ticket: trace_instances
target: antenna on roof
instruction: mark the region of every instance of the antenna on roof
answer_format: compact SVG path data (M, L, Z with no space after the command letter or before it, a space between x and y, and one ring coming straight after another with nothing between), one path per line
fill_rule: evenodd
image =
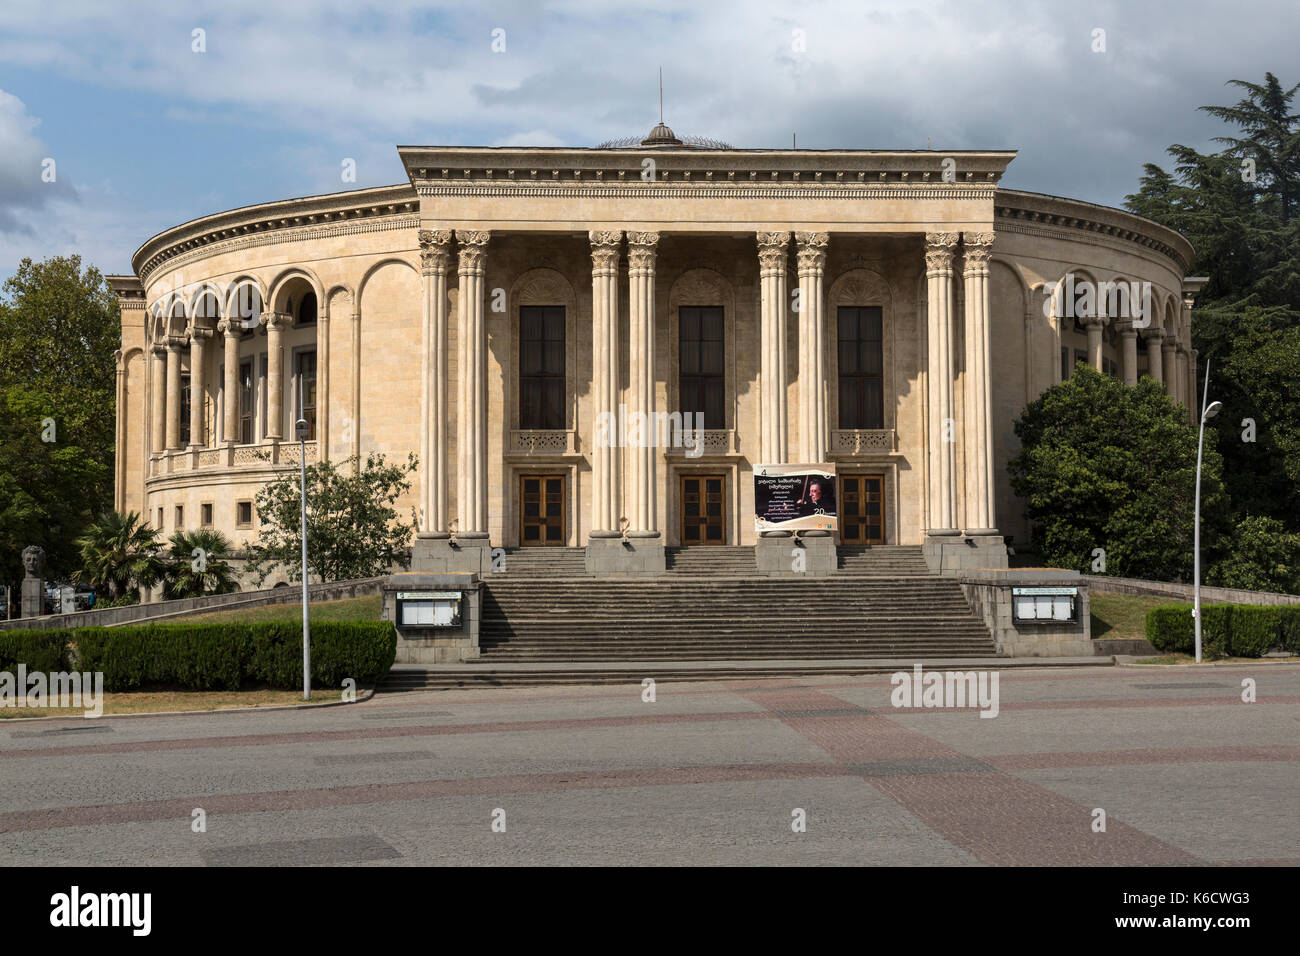
M662 72L662 66L659 69L659 123L663 125L663 95Z
M797 149L797 132L792 134L792 149Z

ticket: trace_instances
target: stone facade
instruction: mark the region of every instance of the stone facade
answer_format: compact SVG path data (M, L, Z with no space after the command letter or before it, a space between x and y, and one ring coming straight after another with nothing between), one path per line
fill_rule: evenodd
M1005 471L1017 445L1011 423L1027 403L1071 371L1076 357L1131 382L1148 373L1190 405L1197 365L1190 344L1191 303L1200 283L1184 276L1193 251L1178 233L1119 210L998 187L1013 151L957 152L734 150L669 144L600 149L402 147L409 183L246 207L177 226L147 241L133 257L134 276L111 277L122 306L123 337L118 359L117 508L138 511L164 532L210 524L242 543L257 533L254 494L271 475L297 465L301 447L292 439L300 386L315 382L309 459L417 453L420 466L404 509L416 510L421 541L510 547L522 543L522 478L560 476L558 544L633 540L637 569L656 568L653 548L682 543L683 477L721 476L725 544L754 545L752 471L755 463L834 462L840 473L881 477L884 544L925 544L940 556L956 542L996 559L1003 535L1023 544L1030 533ZM601 440L600 415L680 412L679 312L684 306L722 308L723 422L709 422L695 451ZM521 420L521 310L532 305L564 309L564 403L560 428L528 429ZM879 370L883 404L877 428L841 428L839 310L880 308ZM1151 308L1145 319L1111 308L1071 318L1067 288L1149 282Z

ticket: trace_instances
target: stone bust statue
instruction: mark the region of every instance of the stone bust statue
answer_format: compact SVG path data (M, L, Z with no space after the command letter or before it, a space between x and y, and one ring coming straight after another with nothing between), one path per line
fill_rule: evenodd
M28 577L40 577L42 572L46 553L41 547L33 545L22 550L22 560Z

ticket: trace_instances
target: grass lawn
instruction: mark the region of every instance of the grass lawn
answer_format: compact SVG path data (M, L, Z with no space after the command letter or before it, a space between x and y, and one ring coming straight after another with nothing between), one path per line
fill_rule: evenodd
M113 693L107 692L103 695L103 714L154 713L177 711L213 711L233 708L287 706L304 704L301 690L213 691L157 690ZM85 708L26 708L4 707L0 709L0 719L15 719L59 716L84 717ZM341 690L313 689L311 704L341 701ZM357 696L363 695L368 688L357 687Z
M1190 602L1179 601L1168 597L1145 595L1133 595L1092 592L1090 596L1091 624L1091 638L1124 639L1140 639L1145 637L1144 625L1147 611L1158 606L1184 604L1190 607Z
M168 619L165 623L198 623L213 624L241 622L300 621L302 604L298 602L228 610ZM378 594L356 598L324 602L314 602L309 605L310 620L314 622L371 621L380 620L381 598Z

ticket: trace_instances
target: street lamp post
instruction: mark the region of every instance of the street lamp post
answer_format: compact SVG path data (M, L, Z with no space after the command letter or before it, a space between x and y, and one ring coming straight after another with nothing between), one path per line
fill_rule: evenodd
M1202 660L1202 636L1200 586L1200 497L1203 443L1205 423L1222 409L1222 404L1217 401L1208 405L1209 363L1208 357L1199 429L1194 507L1194 609L1195 661L1199 664Z
M305 444L308 432L308 423L305 418L299 417L295 423L295 431L300 443L300 477L301 503L300 522L301 544L302 616L303 676L303 690L304 700L310 700L311 686L310 641L308 602L308 581L306 507L306 461ZM300 378L299 410L302 415L302 383Z

